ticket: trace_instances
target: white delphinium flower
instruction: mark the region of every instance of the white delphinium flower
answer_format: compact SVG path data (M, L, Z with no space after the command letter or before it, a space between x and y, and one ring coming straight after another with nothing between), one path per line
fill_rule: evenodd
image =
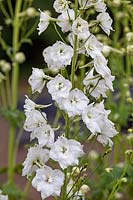
M112 81L113 81L111 78L111 83L109 84L107 84L107 79L109 78L105 76L105 79L103 78L99 75L93 75L94 69L93 67L92 70L88 73L86 77L84 78L83 83L84 84L91 95L92 96L96 98L99 98L101 94L104 98L107 97L106 93L109 89L113 90Z
M46 118L47 119L46 115L43 111L42 113L37 110L34 110L32 111L26 115L26 119L24 124L24 128L25 130L31 132L29 131L33 131L37 128L40 127L44 124L47 124Z
M46 82L45 75L42 69L34 68L32 68L32 74L29 78L28 81L31 86L32 92L33 93L37 92L36 91L40 93L41 93L44 86Z
M93 134L98 135L97 140L104 145L109 144L109 146L112 146L113 143L110 138L114 137L117 133L117 131L115 129L114 125L108 118L108 116L110 112L110 110L105 110L104 107L103 100L102 102L95 104L93 103L89 105L87 109L86 109L82 115L82 119L84 123L85 123L87 127Z
M54 141L54 131L51 127L51 126L47 124L44 124L40 127L39 127L32 131L31 136L30 134L30 139L32 140L36 138L38 139L38 144L43 147L44 146L48 147L49 148L53 145Z
M63 98L67 98L69 94L70 89L71 91L72 86L71 82L63 77L61 74L58 74L55 78L47 83L48 92L51 94L53 100L56 100L58 103L58 99Z
M85 123L88 129L94 134L101 132L101 130L99 124L101 120L101 114L100 116L97 108L95 108L94 103L92 103L88 105L87 109L85 109L82 115L82 119L84 123Z
M110 35L110 31L113 30L111 25L112 25L113 20L111 18L107 12L102 12L104 13L100 13L97 17L97 20L99 24L99 25L108 36Z
M35 147L31 147L28 149L28 153L26 158L24 162L23 163L24 169L23 167L22 175L24 176L26 175L27 177L32 175L32 173L36 171L39 168L44 166L45 164L49 159L49 151L48 149L44 149L39 146L33 146Z
M50 69L52 70L56 69L60 69L66 66L71 64L71 60L73 55L73 48L71 46L67 45L60 41L58 41L52 46L50 46L45 49L44 48L43 55L44 59Z
M74 34L78 36L79 39L87 39L89 36L90 35L88 22L84 20L80 17L79 17L73 22L72 26L72 30Z
M8 200L8 195L3 195L1 189L0 191L0 200Z
M94 9L98 12L105 12L106 10L106 3L105 5L104 0L79 0L79 5L80 3L81 8L86 9L91 8L89 7L94 7Z
M36 171L36 175L33 179L32 182L33 188L34 186L37 190L37 191L41 192L41 196L43 200L44 199L50 196L59 196L61 191L61 187L63 186L64 180L65 178L64 173L57 169L53 169L47 166L46 165L43 169L39 169Z
M26 99L25 98L24 111L26 116L28 116L28 114L34 110L37 110L42 108L46 108L52 105L53 104L43 105L37 104L30 99L27 95L25 95Z
M69 4L68 0L55 0L53 6L56 12L58 13L62 13L64 11L68 10L69 6L67 5Z
M57 21L58 19L57 23L59 27L61 27L62 32L64 32L64 33L72 30L72 23L74 20L75 14L73 9L69 9L66 11L62 12L62 14L58 16Z
M102 53L99 52L96 56L95 55L93 62L94 60L94 67L97 73L99 73L99 74L103 76L101 77L105 77L107 74L111 74L110 70L107 65L108 62L105 58Z
M104 118L103 122L102 120L100 125L101 131L101 132L102 133L98 134L97 139L97 141L104 145L104 146L108 144L111 148L113 145L113 143L111 139L109 138L111 138L118 134L118 133L115 128L114 125L114 123L109 120L105 118Z
M78 158L84 155L83 147L80 143L75 140L71 139L68 140L68 139L62 136L57 139L57 140L53 145L50 151L50 158L51 158L59 163L59 164L62 169L68 168L66 167L71 166L78 165L79 161L78 162Z
M77 115L81 115L83 111L84 110L86 109L89 102L89 100L82 91L76 88L77 89L75 89L71 91L70 92L68 98L64 98L60 99L59 103L58 104L61 109L67 112L67 113L69 117L73 117Z
M46 30L50 22L51 18L48 14L47 10L46 13L44 10L43 12L40 10L39 9L40 13L40 22L39 22L37 30L40 32L38 33L39 35Z
M86 41L84 46L85 46L86 51L87 55L89 55L93 58L95 58L99 53L100 52L101 52L103 48L103 44L97 40L97 39L94 35L90 35L90 36L87 41Z

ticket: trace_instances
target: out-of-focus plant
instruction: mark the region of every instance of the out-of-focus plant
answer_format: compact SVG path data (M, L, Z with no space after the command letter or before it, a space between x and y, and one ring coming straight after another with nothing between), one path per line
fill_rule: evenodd
M16 187L13 183L15 171L18 169L15 165L16 161L16 157L20 135L22 132L22 126L24 119L24 115L17 108L18 101L19 81L19 66L26 60L25 56L23 51L22 53L22 47L24 43L32 43L30 37L36 28L37 22L37 18L38 13L32 5L33 1L31 0L22 0L14 1L8 0L6 1L0 0L0 10L2 18L1 17L0 34L0 52L4 51L5 59L2 59L0 54L1 61L0 59L0 114L5 117L8 121L10 125L9 137L8 152L8 168L6 169L8 173L8 183L4 187L3 192L9 194L11 199L19 199L22 194ZM18 137L15 141L16 133L16 128L19 127L20 131L18 131ZM2 169L1 172L2 174Z
M114 86L115 94L110 93L109 97L107 101L107 106L111 108L112 111L111 116L113 120L114 121L115 121L117 125L119 130L123 129L124 130L132 126L133 120L133 6L132 1L128 0L124 1L125 0L109 0L105 2L108 4L109 9L114 21L113 23L114 31L111 40L109 40L101 35L98 36L104 41L105 47L104 52L107 57L109 56L109 62L112 69L113 74L115 74L116 78L114 82Z

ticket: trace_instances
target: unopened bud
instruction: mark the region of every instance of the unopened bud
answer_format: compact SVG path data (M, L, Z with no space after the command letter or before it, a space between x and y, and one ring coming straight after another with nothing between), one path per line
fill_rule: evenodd
M113 168L105 168L105 170L107 173L111 173L113 170Z
M108 45L104 45L102 50L102 54L103 53L105 57L108 57L111 51L110 47Z
M28 9L27 7L26 14L28 17L35 17L37 14L37 12L35 8L33 7L29 7Z
M113 0L113 4L115 7L119 7L121 3L121 0Z
M90 187L88 185L84 184L83 184L80 189L81 194L83 194L83 195L90 191Z
M132 104L133 103L133 99L130 97L129 96L126 100L128 104L129 103Z
M115 195L115 199L119 199L123 198L123 194L118 192L116 192Z
M0 60L0 65L1 69L3 72L7 72L10 71L11 67L10 63L6 62L6 60Z
M127 48L127 54L132 55L133 55L133 45L128 45Z
M128 131L128 133L132 133L129 135L132 135L133 138L133 129L131 128L129 128Z
M24 53L23 52L19 52L17 53L16 53L15 57L15 61L21 64L25 61L26 58Z
M133 41L133 33L132 32L128 32L127 34L126 32L126 38L128 42L129 42Z
M133 150L126 150L125 153L127 155L132 155L133 154Z
M126 183L127 182L127 178L126 177L122 177L124 178L121 178L121 182Z
M95 150L91 150L88 155L88 157L92 160L96 160L99 156L99 155Z

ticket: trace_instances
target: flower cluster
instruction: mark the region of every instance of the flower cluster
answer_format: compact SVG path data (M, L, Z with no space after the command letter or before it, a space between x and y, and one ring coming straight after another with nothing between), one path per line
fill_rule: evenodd
M44 49L43 54L44 60L50 70L58 73L53 77L46 75L42 69L34 68L33 67L32 74L29 78L29 84L31 85L32 93L38 92L41 93L45 85L46 86L54 101L58 109L62 110L67 119L71 120L71 125L77 116L83 121L91 134L96 136L98 141L104 145L108 145L111 147L113 144L111 138L117 134L113 123L108 118L110 111L104 109L104 100L100 99L107 98L107 90L113 90L112 82L114 79L108 66L108 62L102 53L103 48L103 44L98 40L94 34L94 27L99 26L108 36L112 28L112 20L106 10L106 5L103 0L83 0L75 1L75 11L73 8L73 2L66 0L55 0L53 6L55 10L59 15L57 19L50 16L45 12L40 11L40 20L38 27L39 35L48 28L49 22L59 26L64 33L68 32L67 44L65 41L56 41L55 44ZM31 132L30 139L37 139L37 144L29 148L27 157L23 164L23 175L28 177L33 176L32 184L41 194L42 199L46 198L49 196L60 196L63 184L66 183L66 175L64 170L71 166L77 166L79 163L79 158L84 155L83 146L74 138L71 139L69 134L60 133L60 137L55 137L55 130L48 122L46 113L41 110L51 105L39 105L35 103L26 96L25 104L24 106L26 118L24 125L24 129L29 132ZM75 81L74 77L77 70L80 70L77 62L81 55L91 61L83 66L94 66L86 73L86 77L83 77L81 83L82 87L75 87ZM94 21L89 22L83 18L83 11L85 12L91 8L99 13ZM59 164L58 169L54 169L48 166L48 164L53 161ZM63 70L66 72L64 76ZM74 194L78 194L77 190ZM70 77L69 74L71 70Z

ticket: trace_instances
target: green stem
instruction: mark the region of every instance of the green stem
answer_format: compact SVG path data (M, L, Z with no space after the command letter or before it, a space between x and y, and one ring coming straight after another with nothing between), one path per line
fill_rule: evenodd
M15 145L15 139L16 127L15 127L12 125L11 124L10 130L8 152L8 167L9 165L8 172L8 179L11 183L13 181L14 175L15 156L15 151L14 153ZM14 58L16 53L19 49L18 50L19 44L19 35L20 27L19 14L21 10L22 2L22 0L18 0L20 1L16 1L15 10L14 20L13 23L13 39L12 44L13 42L13 48L14 52L13 56ZM19 71L19 67L18 63L14 62L13 66L12 75L12 107L11 105L12 110L15 110L17 106L18 96L18 81Z
M13 9L12 5L11 0L7 0L7 3L8 7L11 17L13 17Z
M7 72L6 75L6 88L7 96L8 106L12 105L11 104L11 92L10 83L9 72Z
M114 196L115 192L117 192L122 182L121 179L125 176L129 163L126 159L126 163L122 174L119 179L114 186L107 200L112 200Z
M77 61L77 48L78 38L76 34L74 37L74 53L72 61L71 74L71 79L72 85L74 88L74 83L75 69ZM77 18L78 12L78 0L75 0L75 20Z
M6 18L10 18L10 17L4 6L2 2L0 2L0 8L3 14Z

